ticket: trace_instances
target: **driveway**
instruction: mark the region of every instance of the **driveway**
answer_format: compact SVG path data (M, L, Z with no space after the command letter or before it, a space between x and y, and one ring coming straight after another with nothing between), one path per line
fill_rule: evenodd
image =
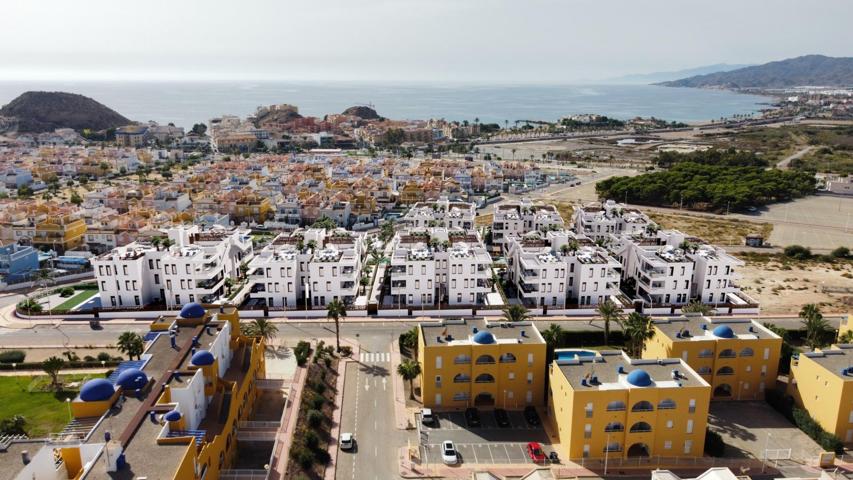
M712 402L710 407L709 424L711 430L720 434L726 444L726 457L764 458L764 448L769 450L768 458L774 459L774 453L787 453L774 451L791 449L791 460L812 461L823 451L821 447L765 402L729 401L731 402Z

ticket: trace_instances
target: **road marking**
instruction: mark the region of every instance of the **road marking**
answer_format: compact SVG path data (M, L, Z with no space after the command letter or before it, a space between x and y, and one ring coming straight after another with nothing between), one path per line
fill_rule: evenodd
M508 463L512 463L510 455L508 451L506 443L505 445L504 443L503 447L505 451L507 457L507 461Z
M476 446L475 446L471 449L474 454L475 459L475 463L479 463L479 461L476 452Z
M387 389L387 379L386 377L382 377L383 391L386 391Z
M492 453L491 446L488 446L487 444L487 449L488 449L491 460L491 463L494 464L494 457Z
M377 457L378 455L378 446L375 446L374 449L374 456Z
M365 380L365 391L369 391L369 380L367 377Z

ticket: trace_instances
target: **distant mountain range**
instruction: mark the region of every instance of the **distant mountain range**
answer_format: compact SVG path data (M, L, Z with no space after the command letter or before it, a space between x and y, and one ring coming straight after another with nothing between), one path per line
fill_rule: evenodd
M674 71L668 71L639 74L631 74L604 80L602 83L613 84L641 84L645 85L675 80L688 77L713 73L730 71L750 66L739 64L716 64L705 66L697 67Z
M782 88L800 86L829 86L842 87L853 86L853 57L829 57L821 55L809 55L731 70L692 76L671 81L660 82L659 85L674 87L721 88L733 89L748 88Z
M129 125L131 121L113 110L90 98L77 94L62 92L27 91L0 109L0 117L5 117L16 122L18 132L27 133L51 132L59 128L70 128L76 130L90 129L94 131L99 131Z

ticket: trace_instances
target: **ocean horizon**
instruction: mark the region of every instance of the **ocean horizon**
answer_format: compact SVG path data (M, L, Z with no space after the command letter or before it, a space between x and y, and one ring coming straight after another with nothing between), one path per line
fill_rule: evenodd
M171 123L187 128L221 115L236 115L244 117L253 113L258 106L283 103L296 105L302 115L319 116L340 112L353 105L371 105L381 115L390 119L409 120L436 118L451 120L504 124L527 120L555 121L565 115L593 113L625 120L639 116L691 123L756 112L768 106L773 98L721 90L664 87L651 85L593 85L400 84L364 82L216 81L205 82L51 81L0 81L0 105L4 105L25 91L34 90L61 91L81 94L92 98L134 121L156 121L162 124Z

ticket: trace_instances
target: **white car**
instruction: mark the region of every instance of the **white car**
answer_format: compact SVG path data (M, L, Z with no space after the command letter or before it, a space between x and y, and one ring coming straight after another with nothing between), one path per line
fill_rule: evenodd
M435 423L435 418L430 408L424 408L421 412L421 420L424 425L431 425Z
M455 465L459 460L458 454L452 441L445 441L441 443L442 455L442 459L445 464L450 465Z
M354 439L352 433L342 433L340 437L340 446L341 450L349 450L353 449L354 445Z

